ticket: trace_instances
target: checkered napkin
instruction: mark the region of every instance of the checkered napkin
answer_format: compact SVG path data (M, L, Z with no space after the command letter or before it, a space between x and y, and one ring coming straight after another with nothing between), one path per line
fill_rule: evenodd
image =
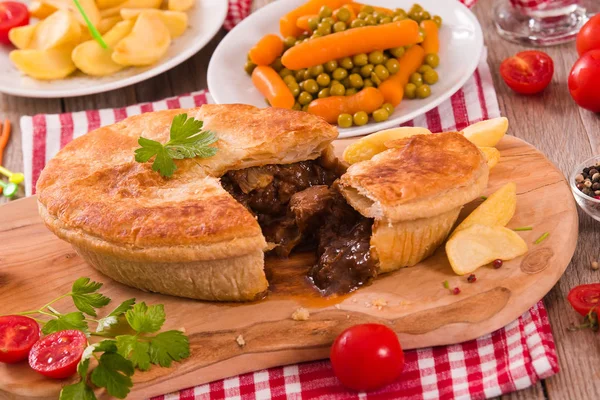
M541 301L518 319L496 332L462 344L407 351L405 370L398 381L376 392L360 393L346 391L335 378L328 360L274 368L233 377L158 397L152 400L249 399L392 399L483 399L525 388L558 372L557 356L547 315ZM207 91L200 91L151 103L145 103L117 109L90 110L81 112L58 114L43 114L22 117L21 125L27 196L35 193L35 183L48 160L71 140L99 127L119 121L129 116L156 110L195 107L213 101ZM461 129L475 122L499 116L499 109L485 53L477 69L462 88L440 106L402 125L424 126L435 132ZM231 27L249 14L251 0L230 0L230 11L225 24ZM464 4L471 5L477 0L463 0Z

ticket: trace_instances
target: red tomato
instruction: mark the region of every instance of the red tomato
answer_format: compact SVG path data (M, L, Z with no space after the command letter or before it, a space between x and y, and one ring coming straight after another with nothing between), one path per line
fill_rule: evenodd
M10 315L0 317L0 362L7 363L15 363L27 359L30 350L40 337L40 330L36 321L24 316Z
M546 88L551 81L554 71L554 66L553 61L547 54L540 51L524 51L518 53L514 56L508 58L503 61L500 66L500 74L507 85L516 92L522 94L534 94L539 92Z
M568 86L572 97L579 106L594 112L600 112L600 49L589 51L580 58L574 65L570 73L568 81Z
M8 35L9 31L13 28L29 24L29 12L25 4L18 2L6 1L4 2L0 2L0 43L11 44Z
M586 316L592 308L598 307L600 303L600 282L595 284L590 284L575 286L568 294L567 298L572 307L581 315ZM600 312L600 309L596 310Z
M588 21L581 29L577 36L576 44L578 53L581 57L585 53L590 50L596 49L600 49L600 14L597 14L588 20Z
M378 324L364 324L351 327L342 332L336 339L331 349L330 357L334 373L344 386L355 390L364 391L372 390L394 382L402 373L404 366L404 354L395 332L386 326Z
M48 335L37 342L33 347L29 355L29 363L31 368L45 376L57 379L67 378L75 373L83 352L88 345L86 336L82 331L76 330L65 330Z

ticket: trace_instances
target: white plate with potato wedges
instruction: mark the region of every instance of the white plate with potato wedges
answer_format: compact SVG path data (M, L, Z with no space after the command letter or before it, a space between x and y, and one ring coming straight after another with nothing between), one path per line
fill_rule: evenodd
M221 28L228 10L228 2L221 0L173 0L166 2L159 0L80 0L81 5L107 45L108 50L103 50L99 42L94 40L81 14L71 0L43 0L39 1L24 1L32 13L29 27L11 34L13 45L0 45L0 92L18 96L38 98L62 98L100 93L128 86L149 79L174 67L191 57L206 45ZM122 49L118 64L111 60L116 48ZM78 57L73 50L79 46Z

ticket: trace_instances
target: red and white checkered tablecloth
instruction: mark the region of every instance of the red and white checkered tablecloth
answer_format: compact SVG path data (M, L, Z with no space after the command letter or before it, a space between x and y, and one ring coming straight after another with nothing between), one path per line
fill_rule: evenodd
M328 361L313 362L274 368L232 377L158 397L152 400L258 399L484 399L525 388L558 372L557 356L546 311L541 301L515 321L494 333L460 344L407 351L405 370L398 381L375 392L359 393L346 390L336 379ZM132 115L163 109L196 107L211 101L210 94L205 90L150 103L139 104L123 108L96 110L59 114L43 114L22 117L21 125L27 195L34 194L34 185L47 161L71 140L101 126L108 125ZM425 126L434 132L461 129L475 122L499 116L499 109L485 53L476 71L466 84L449 99L436 108L404 124L408 126ZM230 8L225 26L230 28L249 15L251 0L229 0ZM462 0L470 7L477 0ZM190 380L189 385L193 387L194 381Z

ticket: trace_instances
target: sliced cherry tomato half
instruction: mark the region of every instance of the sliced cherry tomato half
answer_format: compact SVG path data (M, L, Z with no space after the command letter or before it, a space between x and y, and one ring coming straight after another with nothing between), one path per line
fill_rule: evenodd
M87 345L87 339L84 333L78 330L65 330L48 335L37 342L33 347L29 355L29 363L32 369L47 377L58 379L67 378L75 373L83 352Z
M0 317L0 362L7 363L15 363L27 359L29 353L32 347L38 340L40 336L40 329L38 323L29 317L13 315L9 315Z
M600 49L600 13L590 18L586 23L581 29L577 36L576 44L578 53L581 56L588 51L595 49Z
M351 327L342 332L336 339L331 349L330 357L334 373L343 385L354 390L373 390L394 382L402 373L404 366L404 354L395 332L386 326L379 324L364 324Z
M568 294L567 298L572 307L580 314L584 316L588 314L593 307L600 311L600 283L595 284L587 284L574 287Z
M600 112L600 49L591 50L584 54L574 65L569 75L568 81L568 85L571 96L579 106L594 112Z
M6 44L10 44L9 36L9 31L13 28L29 24L30 15L26 5L20 2L7 1L3 2L0 2L0 43Z
M507 85L516 92L522 94L534 94L539 92L546 88L551 81L554 71L554 66L553 61L547 54L540 51L524 51L518 53L514 56L508 58L503 61L500 66L500 74Z

